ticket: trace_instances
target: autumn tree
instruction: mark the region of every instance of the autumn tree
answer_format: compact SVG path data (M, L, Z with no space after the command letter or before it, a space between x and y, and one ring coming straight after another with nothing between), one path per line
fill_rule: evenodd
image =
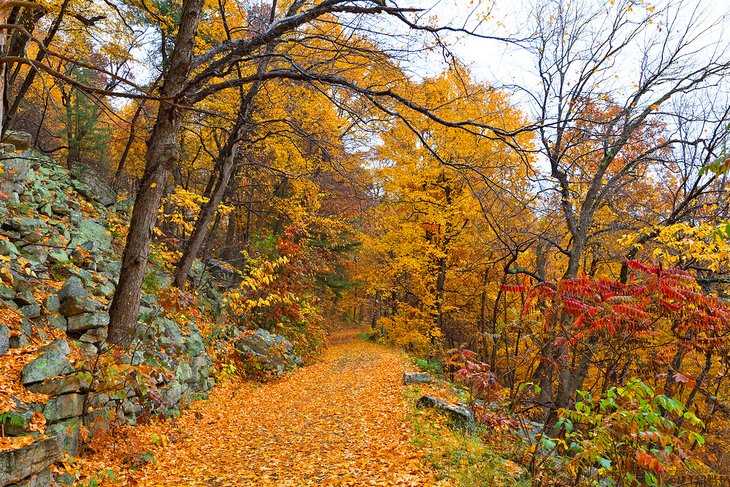
M335 53L341 53L344 48L353 49L363 61L382 52L370 48L360 49L349 44L359 38L349 34L357 32L358 20L378 15L384 15L413 26L417 25L407 19L407 14L417 10L375 1L339 0L324 1L310 6L297 0L287 7L277 6L267 28L247 29L244 36L220 44L194 57L198 23L205 5L197 1L184 2L175 39L175 46L167 61L160 82L160 103L155 125L148 143L145 172L137 196L124 254L121 275L111 310L109 341L126 346L133 337L140 289L149 255L151 236L166 181L180 153L175 137L180 130L186 107L190 107L217 93L271 79L286 79L312 83L320 89L334 89L349 92L391 114L402 104L424 114L431 113L427 108L419 107L392 89L399 80L388 77L364 83L348 78L347 72L327 72L328 63L301 64L286 54L268 54L271 44L292 45L306 49L311 40L323 41ZM339 17L346 20L347 28L341 36L332 38L315 33L309 36L304 29L320 24L327 25ZM273 56L277 62L268 64L264 70L250 68L263 65L258 60L267 56ZM454 126L478 125L468 122L449 122ZM431 33L439 33L439 28L430 28ZM238 77L229 73L238 73L240 67L242 76ZM495 128L483 126L483 131ZM313 49L322 50L315 43Z
M499 239L504 228L518 222L528 193L519 187L530 170L530 160L521 158L515 148L530 143L527 136L505 140L493 139L456 128L447 128L425 117L413 117L396 122L385 134L374 156L379 160L376 173L377 206L372 209L361 264L363 277L375 302L372 311L375 320L396 342L421 350L440 347L443 338L451 346L466 341L483 348L485 356L490 356L486 346L476 338L487 326L487 315L498 292L491 280L502 274L494 268L505 250ZM523 125L520 113L510 106L505 94L471 80L468 72L458 65L445 72L412 87L415 100L425 100L439 107L434 113L447 120L463 117L511 130ZM512 219L510 223L499 214L500 210Z
M13 86L17 72L10 72L11 65L7 60L13 58L20 59L25 55L30 36L36 24L47 12L47 7L41 3L30 1L3 1L0 5L0 24L4 25L0 33L0 56L4 59L0 73L0 97L3 101L0 111L0 133L4 133L8 125L8 119L14 114L14 107L7 108L4 100L8 97L8 87Z
M685 16L685 4L648 6L631 1L619 1L601 5L547 1L539 4L534 14L536 36L525 44L525 50L533 56L539 79L539 89L528 89L534 112L541 125L538 131L539 151L548 163L550 187L569 238L556 248L567 257L562 272L563 279L572 279L585 272L584 257L595 234L597 217L612 205L620 193L641 180L656 180L662 163L673 149L698 145L715 154L719 147L714 144L703 146L700 138L680 138L680 133L662 129L661 124L680 100L688 102L710 91L727 76L730 66L726 52L702 41L700 33L716 32L718 25L701 17L699 10ZM540 373L544 401L562 407L571 406L576 390L581 388L593 359L596 342L594 338L579 341L569 348L566 344L545 346L544 366ZM686 173L693 182L682 184L695 189L684 191L666 219L676 222L708 186L699 173L691 170ZM563 316L562 325L571 334L571 317ZM551 392L553 381L557 384L557 392Z

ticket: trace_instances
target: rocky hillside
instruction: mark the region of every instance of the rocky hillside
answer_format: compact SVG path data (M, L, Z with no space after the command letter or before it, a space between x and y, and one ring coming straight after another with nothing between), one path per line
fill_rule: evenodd
M105 342L109 320L107 311L119 268L118 256L129 204L118 200L113 190L89 168L80 164L68 169L32 151L17 153L17 147L5 145L0 160L0 421L0 485L46 485L52 483L50 466L66 453L76 454L85 440L114 424L141 423L154 415L169 416L210 389L215 381L210 376L211 361L196 324L184 314L164 308L155 293L144 294L141 319L145 324L132 351L122 356L111 352ZM151 280L165 280L152 269Z

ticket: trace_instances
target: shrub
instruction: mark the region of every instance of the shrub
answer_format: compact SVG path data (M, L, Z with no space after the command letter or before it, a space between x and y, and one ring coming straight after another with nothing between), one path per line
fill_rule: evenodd
M703 423L691 411L685 411L682 403L676 399L655 393L650 386L638 379L632 379L623 386L609 388L599 400L594 400L589 393L580 391L581 400L576 403L574 410L559 410L560 418L557 424L565 433L565 447L573 456L568 464L569 470L576 478L576 486L581 478L594 477L600 478L609 485L667 485L667 481L675 474L686 470L706 474L708 470L700 461L692 458L691 451L694 445L703 443L705 439L694 429L703 427Z

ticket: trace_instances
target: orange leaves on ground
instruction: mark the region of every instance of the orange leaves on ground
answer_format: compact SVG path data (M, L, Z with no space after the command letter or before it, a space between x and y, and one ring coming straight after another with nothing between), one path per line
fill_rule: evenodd
M49 399L47 395L37 393L33 393L28 390L20 383L19 379L22 369L38 355L37 345L30 345L16 349L9 349L0 359L0 415L15 408L15 403L10 397L14 397L25 403L37 402L44 403Z
M423 466L419 453L410 444L410 429L405 421L406 409L401 390L403 365L396 352L369 342L355 340L352 332L337 337L320 362L296 371L278 382L261 385L231 382L217 388L208 401L196 403L177 420L136 428L138 438L147 438L145 445L137 445L137 452L151 451L155 460L138 471L119 469L119 476L127 485L172 486L234 486L377 485L400 486L434 485L433 475ZM91 462L100 470L121 459L105 457L106 448L100 448L97 453L81 461Z
M37 439L31 436L20 436L18 437L0 437L0 451L7 450L13 450L21 448L31 444Z

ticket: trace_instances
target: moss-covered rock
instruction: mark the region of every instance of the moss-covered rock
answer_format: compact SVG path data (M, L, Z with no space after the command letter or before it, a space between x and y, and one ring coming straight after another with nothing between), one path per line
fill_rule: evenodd
M42 439L20 449L0 451L0 485L7 485L19 483L32 476L48 469L48 467L61 459L61 450L57 442L52 439Z
M21 383L28 384L43 381L53 377L70 373L74 370L68 358L70 351L68 344L65 340L58 340L43 348L41 355L24 367L21 372Z
M54 397L47 402L43 410L43 413L48 423L54 423L65 419L77 417L83 415L84 396L76 393L72 393Z

